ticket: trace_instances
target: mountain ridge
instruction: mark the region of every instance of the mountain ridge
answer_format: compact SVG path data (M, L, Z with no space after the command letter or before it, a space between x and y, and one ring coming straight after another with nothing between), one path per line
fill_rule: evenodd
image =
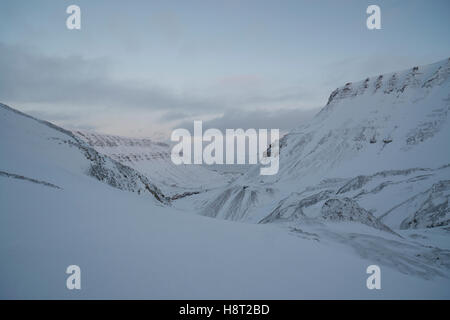
M450 150L448 144L450 129L448 118L450 111L450 58L429 65L416 67L370 78L354 83L348 83L338 88L331 93L327 103L311 121L292 130L280 140L280 172L273 176L262 176L258 175L259 167L255 167L221 191L216 191L211 201L207 201L203 208L203 214L227 219L256 222L274 221L277 210L300 210L312 194L308 190L314 187L326 193L318 194L313 216L317 215L322 205L333 197L352 197L365 210L372 212L379 218L387 212L392 212L382 218L393 229L422 225L430 227L449 224L448 190L445 182L449 177ZM398 205L412 197L407 191L409 187L416 194L426 193L434 185L441 185L444 189L438 197L441 202L441 218L436 217L425 223L426 217L411 208L405 210L422 218L422 223L400 223L407 218ZM384 209L384 204L373 202L381 193L390 207ZM331 189L321 186L322 181L335 181ZM377 180L372 193L365 189ZM385 190L398 193L398 198L390 196ZM395 215L403 219L395 222L389 217ZM289 198L289 207L282 204ZM426 205L424 200L416 206ZM294 219L295 214L288 219Z
M159 202L165 204L169 204L169 199L152 183L146 177L135 170L99 153L78 138L70 131L55 125L47 121L38 119L8 106L4 104L0 103L0 108L2 119L2 126L1 130L2 136L6 137L12 134L16 139L23 135L25 140L30 130L26 123L22 122L26 119L33 122L38 125L33 127L35 143L45 145L63 145L71 150L73 146L80 151L84 160L87 161L87 166L83 163L83 173L109 185L116 188L123 190L140 193L149 193ZM14 157L21 157L20 161L27 162L32 160L32 158L37 156L39 149L31 150L22 149L20 152L26 154L26 156L17 154L19 152L15 146L9 144L2 140L3 143L2 148L4 152L3 160L3 164L10 168L0 168L3 171L11 176L23 176L29 180L41 180L48 181L45 178L41 179L28 178L25 173L15 171ZM64 163L59 161L58 166L64 167ZM64 157L60 150L57 155ZM19 132L21 126L23 126L24 131ZM81 164L74 164L78 167ZM9 132L7 128L11 129Z

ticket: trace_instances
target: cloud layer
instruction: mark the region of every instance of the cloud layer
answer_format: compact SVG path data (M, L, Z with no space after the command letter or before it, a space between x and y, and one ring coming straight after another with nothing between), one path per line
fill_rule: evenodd
M108 58L87 59L80 56L52 57L41 54L32 47L7 45L0 43L0 96L2 101L17 107L22 107L33 114L64 125L76 128L90 128L112 132L115 126L120 127L116 133L136 135L154 134L156 131L167 132L174 127L191 127L193 119L205 121L206 126L221 128L278 128L285 130L297 126L302 120L311 116L316 111L306 111L292 108L303 96L307 98L308 92L299 88L291 88L283 91L271 90L271 84L253 75L240 75L217 80L209 89L207 94L184 92L177 92L147 80L127 80L115 78L112 73L113 63ZM127 131L130 126L134 126L134 131Z

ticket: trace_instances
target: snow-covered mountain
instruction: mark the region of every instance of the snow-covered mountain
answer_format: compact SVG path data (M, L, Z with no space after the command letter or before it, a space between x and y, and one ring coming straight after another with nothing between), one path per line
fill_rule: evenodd
M301 226L291 226L286 230L273 224L246 224L203 217L189 206L171 205L178 201L188 201L192 197L184 197L167 205L147 177L98 152L69 132L47 122L35 119L2 104L0 111L0 297L5 299L18 298L108 298L207 299L332 298L336 296L350 298L425 298L448 297L448 280L445 276L446 251L404 241L395 234L377 229L350 226L361 241L356 240L334 226L327 226L326 231L308 232ZM366 267L375 261L382 265L383 279L395 279L396 286L385 286L381 292L366 290ZM81 290L66 290L66 267L73 264L81 266ZM353 253L353 245L362 253L369 247L376 251L366 255Z
M221 186L225 185L229 182L226 177L204 167L199 165L174 165L170 157L171 147L167 144L146 139L131 138L101 134L90 132L74 131L73 134L85 142L100 153L107 155L113 159L142 173L158 186L161 191L167 196L175 199L181 197L201 192Z
M259 176L259 168L255 168L222 190L215 190L209 201L202 196L196 207L205 215L227 219L257 222L271 222L307 218L319 218L328 203L341 203L344 199L351 199L352 204L373 215L392 229L424 228L447 226L450 220L449 196L450 192L450 150L449 146L450 130L450 58L430 65L373 77L354 83L348 83L332 92L326 105L311 122L293 130L280 140L280 169L278 174L273 176ZM336 206L337 213L347 206Z
M26 179L30 181L38 181L44 184L50 184L62 188L66 187L68 176L90 176L118 189L145 194L149 194L160 203L168 203L169 199L144 175L129 167L104 155L100 154L69 131L42 120L34 118L0 103L0 113L1 123L0 127L1 173L5 177Z

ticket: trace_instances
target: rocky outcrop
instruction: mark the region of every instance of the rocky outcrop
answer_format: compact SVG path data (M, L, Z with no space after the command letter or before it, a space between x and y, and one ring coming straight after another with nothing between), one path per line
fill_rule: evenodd
M450 208L449 204L450 194L450 180L445 180L437 183L424 193L420 195L423 200L420 204L417 211L416 211L401 223L400 228L403 229L430 228L442 226L446 226L450 224Z
M374 228L387 232L394 233L391 229L382 223L377 220L370 212L359 206L357 202L349 198L345 198L339 199L334 198L326 201L323 205L321 209L321 213L320 217L325 220L329 221L338 222L354 222L361 223Z

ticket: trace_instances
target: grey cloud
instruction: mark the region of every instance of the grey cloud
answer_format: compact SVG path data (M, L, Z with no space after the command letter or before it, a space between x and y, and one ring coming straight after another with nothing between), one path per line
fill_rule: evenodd
M240 128L244 129L253 128L257 129L261 128L274 129L280 129L281 132L286 132L304 123L312 118L319 110L319 108L307 110L292 109L282 109L275 111L265 111L259 110L249 111L233 109L226 112L223 116L207 121L203 121L203 129L216 128L225 131L225 129L235 129ZM193 122L189 121L184 121L177 126L177 128L184 128L193 131Z
M196 114L177 111L171 111L164 113L159 119L163 121L172 121L185 119L191 117L195 115Z
M225 92L210 90L202 94L176 93L167 88L156 85L147 85L136 80L132 81L115 80L111 74L112 62L108 58L88 59L80 56L60 57L50 57L36 52L34 48L22 46L11 46L0 43L0 101L14 105L26 105L36 116L64 124L82 125L93 126L96 118L100 116L105 119L109 116L109 111L113 111L117 114L131 112L151 112L155 115L154 123L164 123L168 126L175 121L189 127L191 118L208 119L219 114L223 116L205 122L206 126L218 128L276 128L287 130L296 126L313 115L314 111L292 110L291 106L300 106L300 101L309 98L306 88L287 87L282 90L271 90L271 83L267 84L268 90L237 92Z
M185 94L176 94L165 88L155 85L144 85L137 81L131 82L113 80L110 74L111 62L107 59L88 59L78 56L74 56L62 58L46 56L33 52L33 48L18 46L8 46L0 43L0 96L3 101L13 101L19 103L59 103L81 107L91 107L98 105L112 107L142 108L158 110L168 109L172 110L177 109L182 110L187 108L201 110L211 110L211 108L221 108L225 106L215 101L202 97L196 97Z

